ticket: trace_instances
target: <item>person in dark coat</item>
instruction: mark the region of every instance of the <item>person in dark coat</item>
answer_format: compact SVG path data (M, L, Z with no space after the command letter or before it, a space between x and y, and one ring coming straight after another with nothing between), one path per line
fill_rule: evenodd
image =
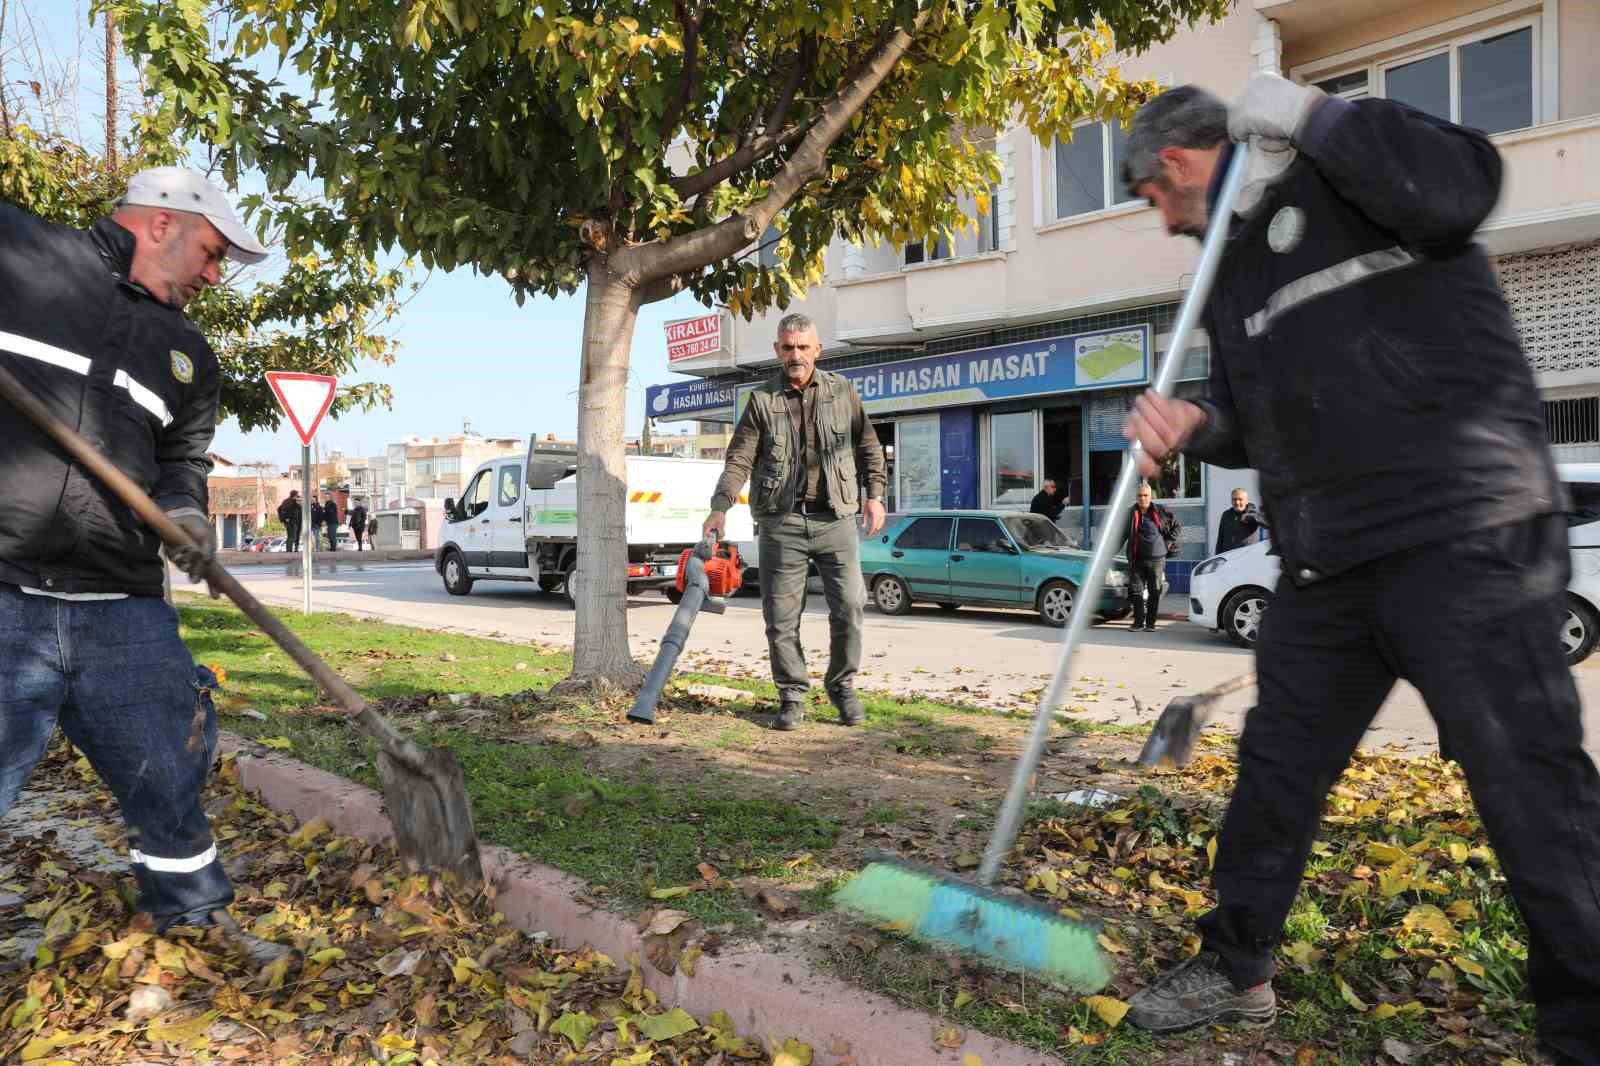
M1033 498L1030 505L1030 512L1044 516L1053 523L1057 521L1065 509L1065 503L1058 495L1055 479L1046 478L1040 491Z
M1213 358L1205 397L1140 396L1126 426L1148 472L1176 451L1223 467L1257 469L1283 571L1255 653L1259 694L1239 741L1238 776L1212 867L1217 906L1199 919L1202 949L1131 998L1128 1022L1163 1033L1224 1021L1267 1024L1275 1014L1274 957L1318 830L1326 796L1398 679L1416 686L1460 765L1526 929L1528 985L1541 1047L1554 1063L1600 1063L1600 773L1584 748L1580 701L1558 635L1570 571L1563 491L1551 452L1536 383L1490 259L1474 237L1502 196L1502 157L1489 137L1386 98L1347 100L1270 75L1255 74L1232 110L1192 85L1166 91L1140 109L1129 136L1122 179L1130 191L1153 202L1173 234L1203 235L1239 142L1249 142L1248 168L1204 314Z
M1248 543L1258 532L1267 527L1254 504L1250 503L1247 492L1242 488L1234 488L1231 498L1231 507L1220 516L1214 555L1221 554Z
M1166 588L1165 567L1167 557L1178 535L1180 523L1168 509L1153 502L1153 493L1149 483L1140 483L1135 504L1123 533L1123 544L1131 565L1130 591L1132 596L1133 621L1132 630L1156 631L1160 602Z
M302 528L303 506L298 490L291 490L289 496L278 505L277 512L278 519L284 524L286 532L286 551L291 552L298 552L300 548L300 540Z
M325 519L325 508L315 492L313 492L308 514L310 526L308 534L309 541L312 551L319 550L321 545L322 529Z
M347 521L355 541L357 551L363 551L363 540L368 528L368 512L364 505L358 503L349 510Z
M340 521L339 511L336 499L330 495L325 502L323 510L323 519L327 542L329 551L338 551L337 532Z

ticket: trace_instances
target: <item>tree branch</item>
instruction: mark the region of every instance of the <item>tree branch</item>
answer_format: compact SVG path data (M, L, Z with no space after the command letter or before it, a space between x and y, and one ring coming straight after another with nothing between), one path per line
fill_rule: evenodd
M697 73L700 25L704 10L704 0L699 0L692 15L685 0L673 0L684 31L685 60L679 95L669 106L668 110L663 114L659 128L659 139L666 144L693 96Z
M736 151L696 173L672 179L668 183L682 200L698 196L770 154L796 142L808 132L815 118L778 133L799 88L814 69L818 56L814 38L809 35L789 73L784 87L769 112L760 134L744 140Z
M886 79L914 41L914 34L925 26L931 12L927 7L919 10L910 30L897 26L820 109L799 146L773 178L766 196L747 210L727 218L708 228L619 250L613 260L614 270L641 286L669 276L689 273L731 256L758 237L801 188L823 172L828 150Z

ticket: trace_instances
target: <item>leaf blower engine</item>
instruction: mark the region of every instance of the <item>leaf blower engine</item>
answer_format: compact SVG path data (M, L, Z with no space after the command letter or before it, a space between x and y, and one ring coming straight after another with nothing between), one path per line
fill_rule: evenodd
M743 585L743 567L737 548L730 542L720 541L713 551L712 558L704 563L710 596L720 598L731 596ZM695 549L684 549L679 558L676 577L676 587L679 593L684 592L690 556Z

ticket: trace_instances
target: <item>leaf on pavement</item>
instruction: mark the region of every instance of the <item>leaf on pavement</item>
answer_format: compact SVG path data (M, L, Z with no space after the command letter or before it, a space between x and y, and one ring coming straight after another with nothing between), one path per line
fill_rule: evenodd
M1110 1028L1116 1028L1121 1022L1129 1009L1129 1003L1116 998L1102 995L1093 995L1085 998L1083 1002L1092 1009L1097 1016Z
M551 1031L564 1036L571 1042L574 1051L581 1051L598 1022L591 1015L581 1012L564 1012L550 1027Z
M699 1028L699 1024L695 1019L680 1008L675 1008L666 1014L653 1016L647 1015L639 1015L634 1018L634 1023L645 1037L653 1041L670 1040Z
M808 1045L791 1038L773 1056L772 1066L811 1066L813 1059L812 1048Z

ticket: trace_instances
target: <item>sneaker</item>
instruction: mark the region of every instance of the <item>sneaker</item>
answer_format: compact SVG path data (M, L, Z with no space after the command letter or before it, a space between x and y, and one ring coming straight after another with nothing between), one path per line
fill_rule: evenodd
M863 703L858 695L851 689L832 695L832 701L839 711L840 722L848 728L862 724L866 717Z
M1155 632L1157 629L1156 623L1146 623L1145 630L1148 632Z
M1176 1032L1202 1025L1232 1023L1258 1027L1270 1024L1275 1016L1275 996L1269 981L1245 990L1238 990L1220 966L1220 957L1214 952L1203 951L1198 955L1182 963L1136 994L1129 1002L1128 1020L1137 1027L1159 1034Z
M797 701L784 700L780 706L780 711L774 722L774 729L781 731L791 731L797 729L804 717L804 705Z

